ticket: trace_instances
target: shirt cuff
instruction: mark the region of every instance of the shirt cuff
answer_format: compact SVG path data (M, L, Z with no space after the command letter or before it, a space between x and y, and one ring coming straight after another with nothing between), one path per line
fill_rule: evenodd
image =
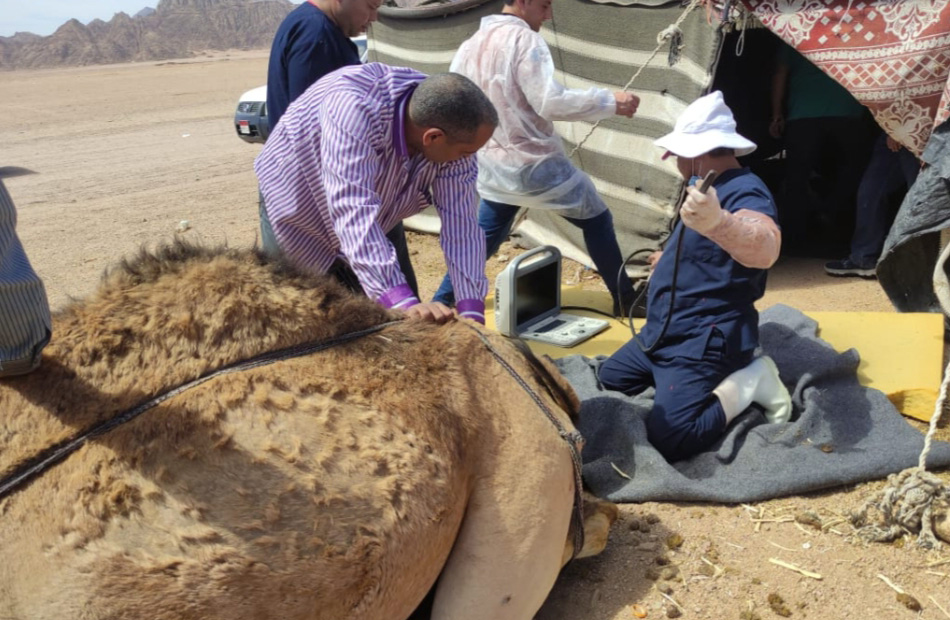
M378 300L380 304L388 308L395 309L404 310L421 302L413 293L409 285L404 283L397 286L384 293Z
M473 320L483 325L485 324L485 305L482 300L474 299L463 299L456 302L456 309L460 317Z

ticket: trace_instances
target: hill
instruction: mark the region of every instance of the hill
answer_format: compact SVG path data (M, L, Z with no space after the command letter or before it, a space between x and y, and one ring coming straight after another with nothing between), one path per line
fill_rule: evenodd
M287 13L296 6L288 0L160 0L155 9L145 8L132 17L120 11L108 22L96 19L85 25L75 19L69 20L49 36L40 36L29 33L17 33L11 37L0 37L0 70L103 64L191 57L200 52L211 50L268 48L278 26Z

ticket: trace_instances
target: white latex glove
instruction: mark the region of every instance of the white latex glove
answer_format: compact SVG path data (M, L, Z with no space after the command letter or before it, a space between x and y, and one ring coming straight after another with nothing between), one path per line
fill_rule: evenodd
M714 187L710 186L705 194L698 189L703 180L699 180L696 185L687 187L687 197L680 211L680 215L684 225L705 236L719 225L726 214L722 209Z

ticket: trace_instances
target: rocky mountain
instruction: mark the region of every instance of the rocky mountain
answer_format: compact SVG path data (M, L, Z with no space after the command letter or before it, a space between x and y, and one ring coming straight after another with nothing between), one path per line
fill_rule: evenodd
M157 7L143 9L133 17L119 12L108 22L97 19L86 25L74 19L68 21L51 35L45 37L27 33L17 33L11 37L0 37L0 70L116 63L190 57L200 52L212 50L269 48L275 31L286 14L296 6L288 0L159 0Z

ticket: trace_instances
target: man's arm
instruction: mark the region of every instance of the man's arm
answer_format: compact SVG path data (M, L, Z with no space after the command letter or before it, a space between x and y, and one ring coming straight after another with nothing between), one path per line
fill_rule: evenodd
M704 195L696 186L687 187L687 197L680 212L684 225L703 235L717 244L735 260L746 267L764 269L771 267L778 259L781 246L781 233L775 221L767 214L748 208L741 208L732 213L721 207L715 188L711 186ZM749 197L750 203L759 197ZM743 204L742 198L737 203Z
M528 102L537 114L547 120L575 121L579 120L596 121L604 119L618 113L618 101L613 93L607 89L593 88L584 90L566 88L555 79L555 67L547 45L539 35L533 35L532 40L535 44L525 51L520 59L516 62L515 79Z
M710 232L707 237L716 243L732 256L735 260L746 267L768 269L778 260L781 246L781 232L773 219L763 213L747 209L741 209L733 213L725 211L723 220L717 228Z
M348 93L330 93L319 111L322 129L320 158L323 168L323 187L332 224L341 245L341 249L368 296L386 307L404 309L420 302L412 292L399 268L395 250L376 220L382 206L375 184L378 170L383 163L376 144L378 113L371 103Z
M487 294L488 282L485 276L486 244L484 233L477 222L477 197L476 190L477 164L474 155L442 166L432 185L433 201L440 216L441 226L440 242L456 294L456 308L461 316L484 324L484 300Z

